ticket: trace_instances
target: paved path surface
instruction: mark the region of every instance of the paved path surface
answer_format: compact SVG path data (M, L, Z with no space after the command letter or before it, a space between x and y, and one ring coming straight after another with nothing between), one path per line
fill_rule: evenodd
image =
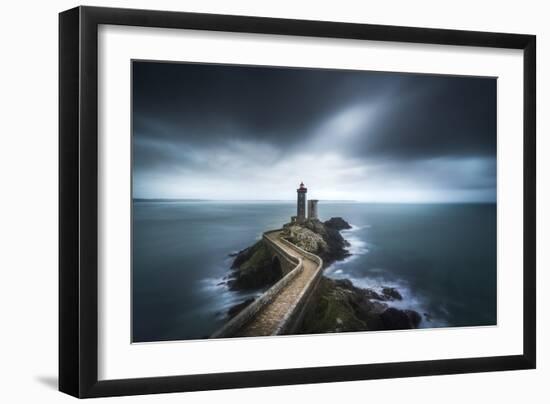
M286 286L273 300L260 310L256 316L237 333L238 336L262 336L273 335L283 320L286 314L295 307L302 292L309 281L314 277L318 264L314 261L283 243L280 239L280 231L267 234L267 238L291 255L303 259L303 271Z

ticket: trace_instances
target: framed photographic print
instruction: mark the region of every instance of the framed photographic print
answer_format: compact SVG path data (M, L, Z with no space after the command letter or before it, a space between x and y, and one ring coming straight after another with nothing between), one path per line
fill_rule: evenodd
M535 36L525 35L157 11L80 7L60 13L60 390L79 398L535 368Z

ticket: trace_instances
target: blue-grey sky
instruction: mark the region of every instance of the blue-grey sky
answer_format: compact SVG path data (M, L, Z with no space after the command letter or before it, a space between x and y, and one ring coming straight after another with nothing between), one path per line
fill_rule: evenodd
M181 198L259 200L294 199L297 186L302 180L309 189L309 198L386 202L435 202L496 201L496 78L483 78L354 71L176 63L134 62L133 66L133 193L136 198Z

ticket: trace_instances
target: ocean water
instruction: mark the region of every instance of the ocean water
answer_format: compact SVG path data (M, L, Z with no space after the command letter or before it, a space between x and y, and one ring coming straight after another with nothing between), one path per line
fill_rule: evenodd
M400 308L412 308L422 314L421 327L479 326L496 324L496 204L376 204L327 202L319 201L319 214L321 221L339 215L353 225L353 229L343 231L343 235L350 243L351 256L326 268L325 275L334 278L348 278L358 286L379 289L385 286L397 287L404 299L390 304ZM134 342L141 342L205 338L223 324L227 310L233 305L262 292L261 290L244 293L229 291L222 281L229 272L232 259L229 255L250 245L260 238L263 231L281 227L295 212L295 202L134 201L132 275L132 333Z

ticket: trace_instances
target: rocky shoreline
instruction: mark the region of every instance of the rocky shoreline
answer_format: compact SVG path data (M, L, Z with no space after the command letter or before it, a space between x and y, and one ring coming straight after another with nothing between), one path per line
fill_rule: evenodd
M420 314L413 310L403 310L392 307L389 303L403 299L397 288L382 288L380 293L372 289L357 288L349 279L336 280L322 276L305 313L301 327L297 332L305 334L356 331L392 330L417 328L421 320ZM343 218L336 217L323 222L316 219L309 219L302 223L288 223L283 226L282 237L303 249L321 257L326 267L349 256L349 244L339 231L353 228ZM235 254L230 273L226 280L228 286L231 290L240 291L268 288L282 278L281 268L273 265L269 251L264 241L260 240L253 245ZM227 314L231 319L254 300L248 299L230 308Z
M278 269L273 267L270 253L263 239L257 242L253 245L237 253L231 266L231 272L226 280L229 288L234 291L243 290L251 290L265 288L272 285L282 278L282 272Z
M388 306L387 302L401 299L399 292L391 288L386 288L386 293L380 294L370 289L364 289L354 286L349 279L334 280L323 276L314 294L305 316L299 333L309 334L314 333L346 332L359 331L392 330L417 328L421 319L420 314L412 310L401 310Z

